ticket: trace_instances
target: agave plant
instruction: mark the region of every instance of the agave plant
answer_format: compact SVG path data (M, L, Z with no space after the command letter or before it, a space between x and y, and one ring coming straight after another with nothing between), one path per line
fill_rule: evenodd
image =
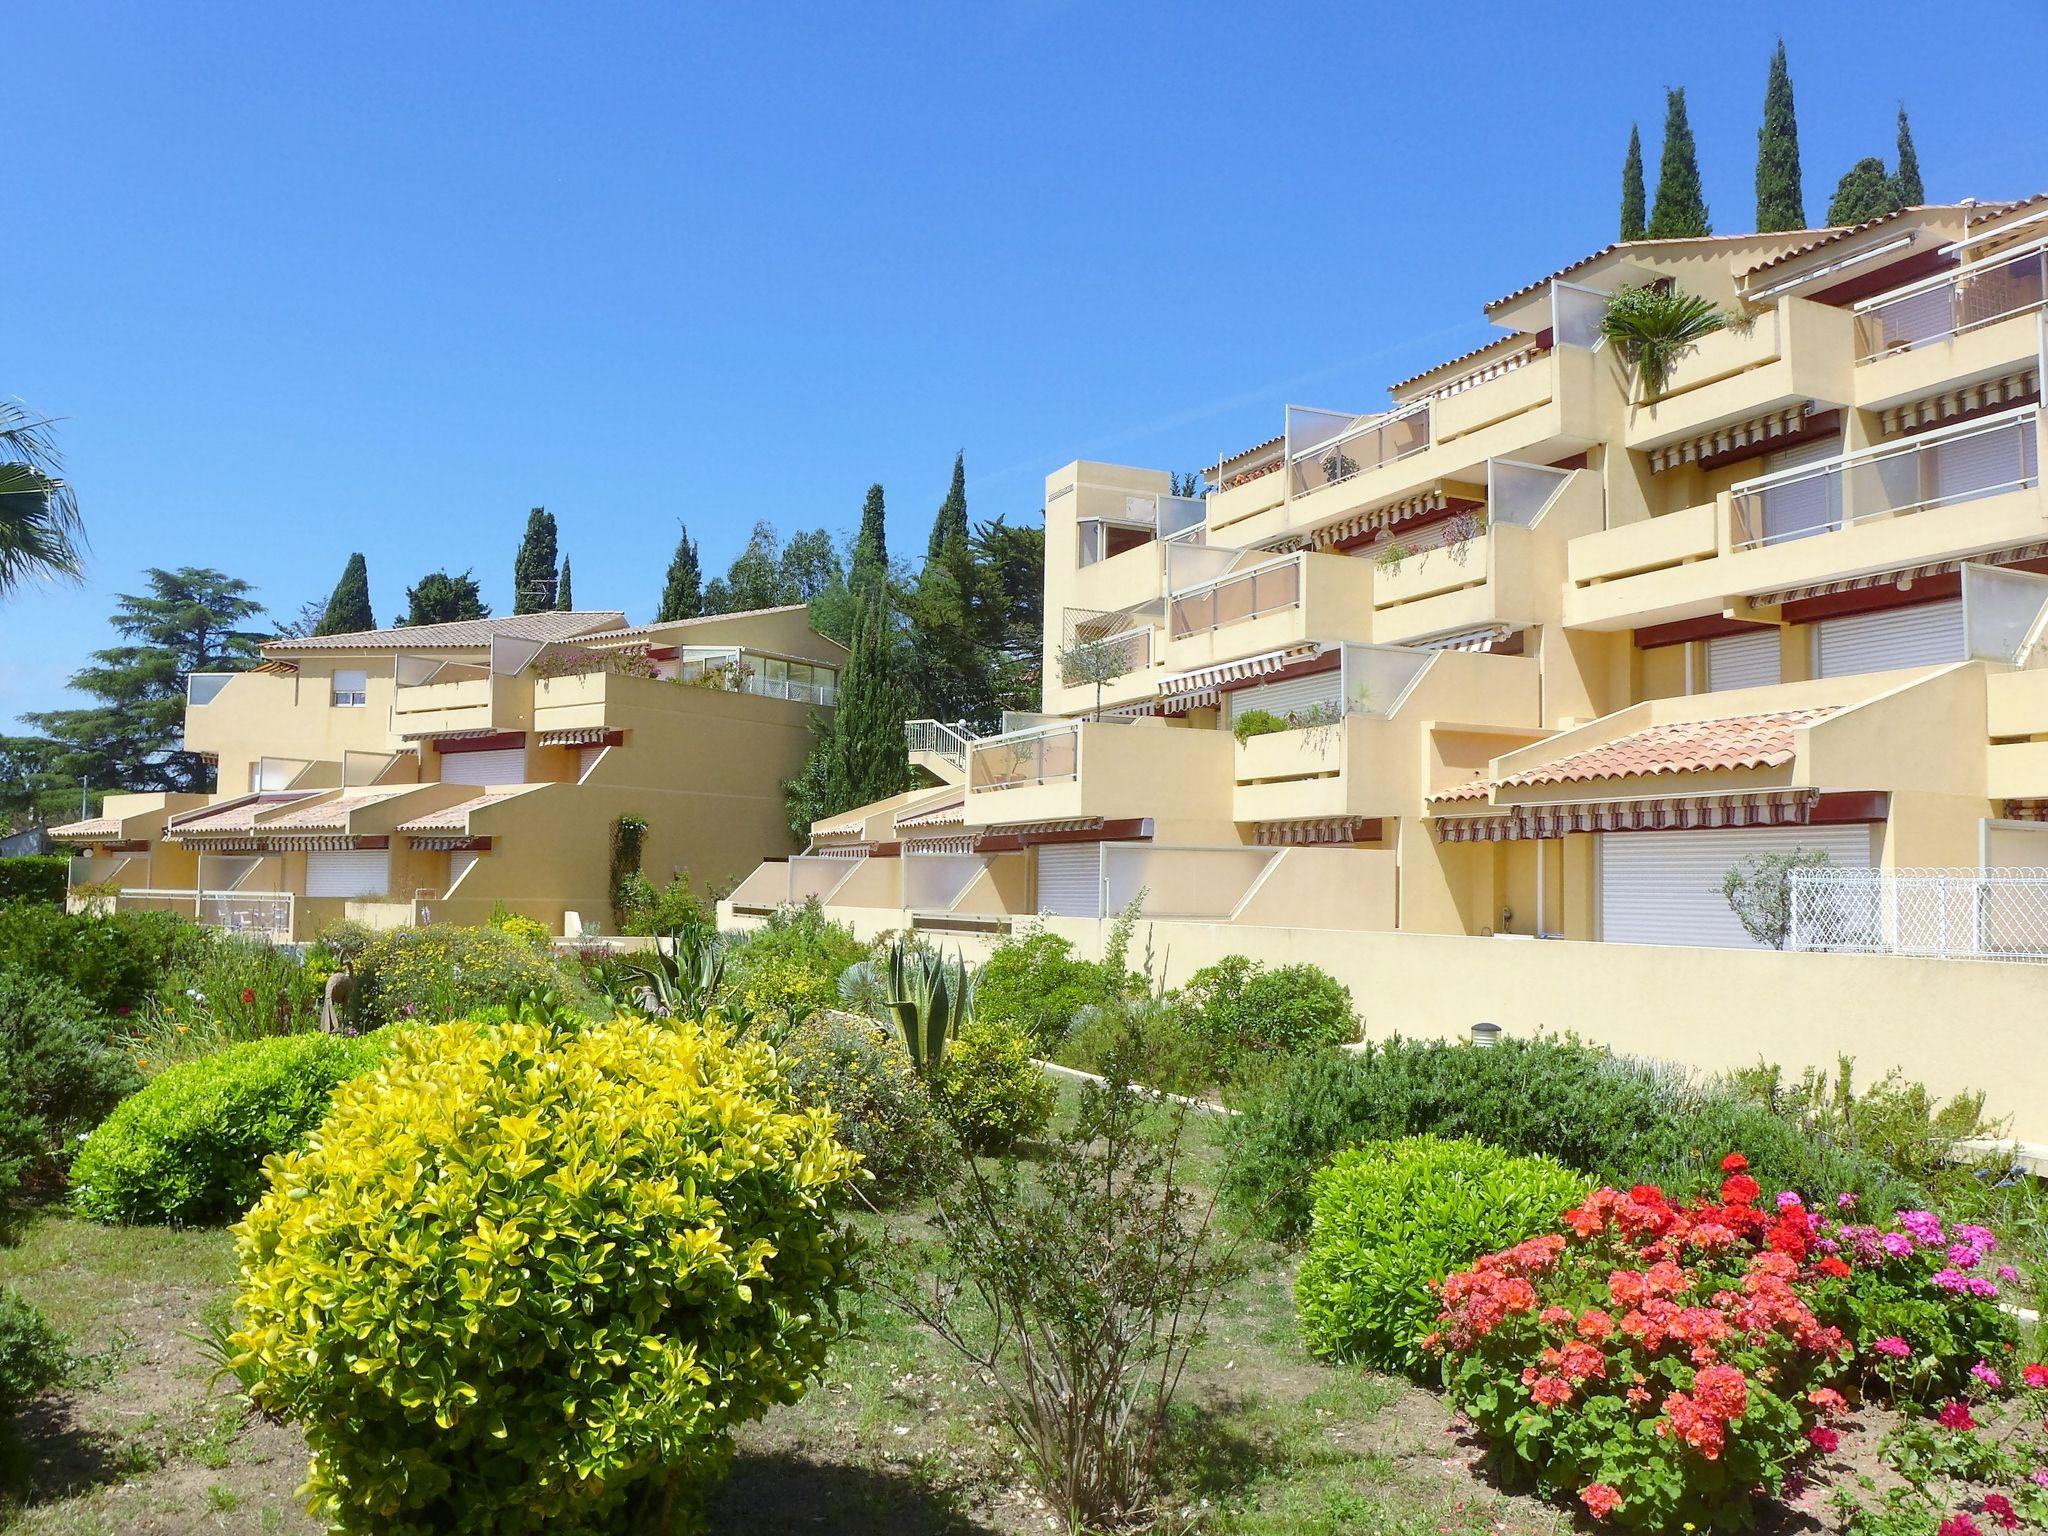
M947 1045L973 1016L973 994L980 970L970 970L958 954L950 964L937 954L910 950L899 939L891 945L888 961L888 999L886 1005L901 1031L914 1065L929 1078L943 1062Z
M725 952L716 932L705 924L691 924L669 935L667 945L656 943L648 987L657 1010L668 1016L715 1020L720 1016L726 961Z
M1641 381L1645 398L1652 401L1663 392L1678 361L1706 336L1729 326L1731 317L1709 300L1674 287L1625 286L1611 296L1601 319L1601 338L1614 345L1633 374Z

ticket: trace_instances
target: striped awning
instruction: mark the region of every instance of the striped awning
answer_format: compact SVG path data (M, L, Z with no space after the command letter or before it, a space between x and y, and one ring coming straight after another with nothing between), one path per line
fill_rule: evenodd
M1000 831L1006 835L1031 835L1102 830L1105 823L1103 817L1093 816L1001 824Z
M1497 809L1491 814L1440 813L1435 817L1439 842L1471 842L1558 838L1576 833L1805 825L1820 795L1814 788L1517 806Z
M2036 822L2048 822L2048 799L2036 798L2015 798L2004 801L2004 819Z
M1410 649L1441 651L1489 652L1513 632L1510 626L1503 624L1493 625L1405 642Z
M1798 405L1717 428L1707 433L1649 450L1647 456L1652 473L1659 473L1701 460L1714 458L1743 449L1753 449L1784 437L1799 435L1807 430L1810 406Z
M895 828L901 829L931 826L948 826L964 824L964 793L958 798L950 799L939 804L897 816L894 821Z
M1324 549L1424 516L1448 510L1451 506L1469 504L1472 498L1450 496L1441 485L1381 506L1355 513L1329 525L1314 530L1308 535L1313 548Z
M604 726L560 729L539 732L535 739L538 746L578 746L603 744L611 733Z
M401 733L401 739L408 741L456 741L468 739L477 739L501 734L500 728L492 726L449 730L432 730Z
M1185 709L1218 702L1222 685L1276 673L1295 663L1319 655L1324 648L1320 643L1311 642L1291 646L1259 655L1173 675L1159 680L1160 707L1167 709Z
M1891 435L1922 430L1959 417L2030 402L2039 396L2040 381L2037 368L2027 368L1999 377L1947 390L1919 400L1883 409L1879 414L1884 433Z
M1161 706L1158 701L1147 701L1142 703L1118 706L1104 709L1102 713L1105 718L1145 718L1160 714Z
M1335 817L1260 822L1255 825L1255 842L1262 847L1311 846L1356 843L1364 837L1377 836L1378 820L1361 817Z
M266 832L261 841L262 850L275 852L344 851L366 846L380 847L388 845L388 838L381 835L371 838L341 833L299 832ZM188 839L187 846L193 846Z
M1771 607L1840 593L1890 586L1904 586L1920 579L1956 573L1965 565L2001 566L2048 558L2048 541L2036 541L1991 552L1957 557L1750 595L1746 600L1755 607Z
M977 834L922 837L904 840L902 852L907 855L946 854L972 854L977 840Z

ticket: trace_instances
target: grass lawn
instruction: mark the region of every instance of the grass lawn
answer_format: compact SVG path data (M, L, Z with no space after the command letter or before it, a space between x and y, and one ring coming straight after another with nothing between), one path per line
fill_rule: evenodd
M19 1426L26 1453L0 1501L0 1531L27 1536L95 1533L316 1532L296 1499L306 1451L296 1431L248 1414L225 1388L209 1392L205 1331L225 1318L235 1276L231 1244L224 1232L105 1227L46 1213L17 1247L0 1253L0 1279L26 1293L89 1359L73 1385L36 1403ZM1174 1497L1190 1509L1185 1528L1234 1536L1560 1532L1571 1524L1543 1504L1498 1495L1467 1469L1474 1447L1451 1433L1436 1398L1396 1379L1314 1363L1301 1352L1292 1323L1291 1268L1278 1253L1262 1252L1262 1265L1229 1296L1185 1378L1168 1463ZM990 1415L987 1398L936 1342L877 1298L863 1299L859 1335L839 1349L825 1378L801 1401L742 1431L735 1469L711 1508L711 1529L751 1536L811 1530L855 1535L1058 1530L1027 1484ZM876 1241L901 1240L912 1219L861 1217Z

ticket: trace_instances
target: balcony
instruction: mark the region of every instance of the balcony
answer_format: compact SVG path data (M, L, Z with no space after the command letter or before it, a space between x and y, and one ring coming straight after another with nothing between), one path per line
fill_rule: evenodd
M1363 640L1370 635L1373 582L1371 562L1342 555L1301 552L1277 557L1260 551L1236 551L1211 547L1172 552L1168 562L1167 630L1164 662L1169 669L1188 669L1309 640Z
M1663 393L1654 401L1631 405L1623 440L1630 450L1646 451L1707 434L1717 428L1813 402L1847 405L1854 396L1853 320L1846 311L1787 296L1745 328L1732 327L1707 336L1677 363Z
M1867 364L1954 340L1990 326L2041 310L2048 301L2048 240L2037 240L2018 250L2002 253L1858 303L1854 309L1858 364Z
M1230 735L1221 731L1184 728L1155 720L1061 721L976 740L969 750L965 823L970 827L1075 819L1190 818L1221 824L1228 820Z
M524 729L524 711L517 702L522 691L513 689L511 675L495 673L484 667L455 663L419 668L416 682L408 678L410 658L401 658L400 673L394 692L392 730L401 737L414 738L469 731Z

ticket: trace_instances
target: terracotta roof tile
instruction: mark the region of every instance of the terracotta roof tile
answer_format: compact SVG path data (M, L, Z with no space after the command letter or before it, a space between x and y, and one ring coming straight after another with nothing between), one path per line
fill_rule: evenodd
M263 651L337 650L484 649L498 636L515 639L551 641L619 632L625 624L625 614L611 610L563 612L554 610L515 616L373 630L313 637L287 638L265 642Z
M117 837L123 828L120 818L100 817L48 827L49 836L58 839L83 840Z
M171 818L166 833L172 840L193 833L209 835L241 833L253 834L258 828L258 813L271 811L319 791L301 791L292 793L270 793L209 807L203 807Z
M937 804L916 807L896 816L894 824L898 829L964 824L964 794L957 794Z
M1795 261L1813 252L1914 214L1960 211L1962 204L1926 204L1893 211L1853 225L1833 228L1817 234L1815 238L1779 255L1746 269L1740 276L1746 279L1789 262ZM1999 218L2028 203L2039 201L2048 194L2042 194L2019 202L1994 202L1977 205L1976 211L1984 213L1987 218Z
M1486 798L1492 788L1491 781L1481 778L1434 793L1430 798L1434 801L1455 801L1478 800Z
M408 786L350 795L289 811L265 820L261 824L266 830L305 830L346 829L350 814L356 810L411 791L419 786Z
M1530 770L1502 778L1500 785L1508 787L1694 772L1772 767L1793 759L1799 729L1838 712L1834 706L1746 716L1670 723L1651 726Z
M475 797L401 823L395 829L402 833L417 833L466 830L469 817L472 813L518 795L535 786L522 785L489 790Z
M1486 304L1483 309L1490 312L1534 292L1549 283L1569 275L1607 256L1623 250L1641 250L1649 252L1675 247L1765 239L1752 231L1728 234L1666 239L1649 239L1611 243L1589 254Z

